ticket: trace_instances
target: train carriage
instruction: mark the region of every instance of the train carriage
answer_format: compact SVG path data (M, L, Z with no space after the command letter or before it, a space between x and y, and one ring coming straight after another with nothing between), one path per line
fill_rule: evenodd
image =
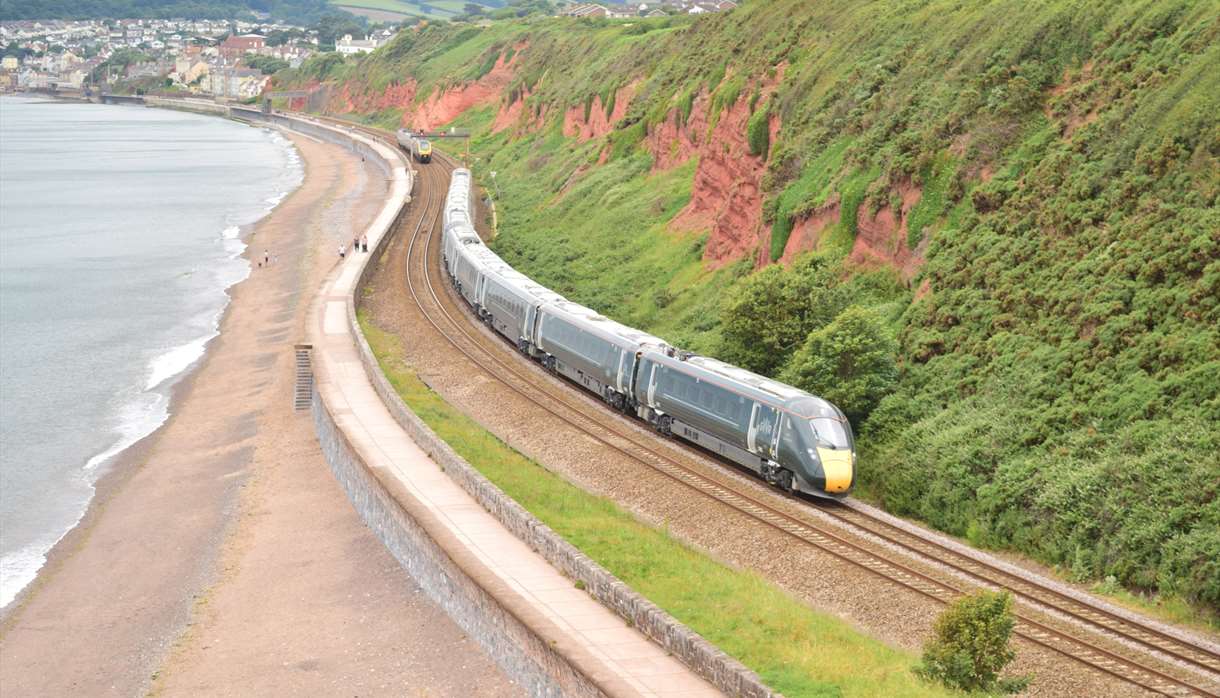
M443 213L443 225L447 227L452 224L463 222L472 225L474 221L473 208L471 175L469 171L463 168L459 168L452 171L450 182L450 187L446 197Z
M854 446L850 426L842 413L830 403L790 386L710 358L649 352L641 357L640 370L635 387L640 416L656 424L660 430L691 442L748 467L782 488L835 495L846 494L853 484Z
M476 311L480 317L485 319L486 313L484 307L486 282L497 271L512 271L511 267L490 250L481 244L467 244L459 247L455 255L456 263L454 276L459 293Z
M517 271L509 269L488 273L484 283L482 303L492 328L512 342L523 352L532 353L534 332L539 310L543 303L563 299L559 295L539 285Z
M459 247L476 244L481 245L482 241L473 227L466 223L454 223L454 224L446 226L442 234L442 262L450 277L456 277L457 251Z
M431 159L432 149L431 143L420 134L413 132L409 129L399 129L396 133L396 139L400 147L405 151L411 155L414 160L421 163L429 163Z
M663 340L610 320L589 309L566 300L558 300L541 307L535 335L534 344L543 355L544 364L550 369L569 378L582 387L598 395L617 408L626 409L632 405L632 383L635 373L638 354L645 347L666 348Z

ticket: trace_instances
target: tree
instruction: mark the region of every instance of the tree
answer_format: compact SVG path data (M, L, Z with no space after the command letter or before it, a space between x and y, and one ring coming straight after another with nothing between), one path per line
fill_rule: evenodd
M272 56L267 56L256 55L245 57L244 62L251 68L256 69L265 75L269 75L289 67L288 62Z
M831 270L833 260L825 256L813 254L798 260L790 270L775 264L737 282L728 292L721 313L724 342L722 354L725 359L761 374L772 375L779 370L811 331L826 324L847 304L846 295Z
M793 385L823 397L838 406L857 427L883 397L891 391L897 380L897 344L886 329L882 320L874 311L858 306L851 306L836 317L828 325L810 332L801 347L796 351L783 374L783 379Z
M921 663L916 671L927 678L939 681L950 687L966 691L995 691L1016 692L1023 689L1028 682L1026 678L1000 680L999 673L1016 657L1009 644L1015 621L1011 610L1012 598L1009 593L983 591L959 599L947 608L936 621L933 636L925 646Z

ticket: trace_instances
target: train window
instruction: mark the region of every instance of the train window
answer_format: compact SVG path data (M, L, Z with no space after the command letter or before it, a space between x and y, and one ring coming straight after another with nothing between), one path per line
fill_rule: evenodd
M818 441L831 446L836 449L850 448L851 444L845 425L836 420L821 418L815 418L810 421Z

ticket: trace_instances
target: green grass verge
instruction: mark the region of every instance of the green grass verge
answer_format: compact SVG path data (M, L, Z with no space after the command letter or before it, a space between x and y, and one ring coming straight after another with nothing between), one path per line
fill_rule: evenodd
M407 405L477 470L551 528L642 595L759 674L767 684L789 696L940 696L948 693L915 677L910 669L916 657L865 637L840 620L815 612L756 574L728 567L672 538L667 532L640 522L609 500L586 493L509 447L430 390L403 361L400 339L378 328L363 311L359 321L382 370Z

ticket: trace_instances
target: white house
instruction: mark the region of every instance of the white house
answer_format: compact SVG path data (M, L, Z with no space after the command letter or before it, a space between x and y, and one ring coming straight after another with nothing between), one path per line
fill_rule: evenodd
M364 39L353 39L352 35L346 34L336 42L336 49L340 54L347 55L352 55L366 53L370 53L378 47L376 40Z

